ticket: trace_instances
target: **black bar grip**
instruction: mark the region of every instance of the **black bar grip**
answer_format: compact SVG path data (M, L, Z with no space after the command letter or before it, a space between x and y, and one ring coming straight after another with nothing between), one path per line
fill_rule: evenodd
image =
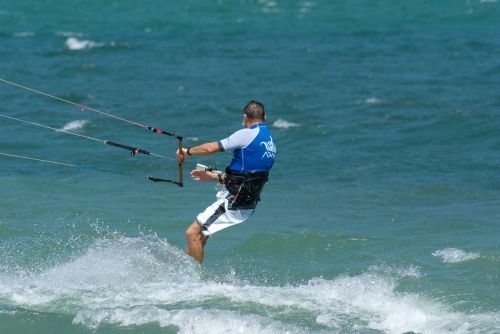
M166 179L164 179L156 177L147 176L147 179L153 182L164 182L173 183L179 186L179 187L183 187L183 184L177 181Z
M150 155L150 152L147 151L142 149L129 146L117 143L107 140L103 143L113 146L127 150L131 152L131 155L134 155L139 153L147 155Z

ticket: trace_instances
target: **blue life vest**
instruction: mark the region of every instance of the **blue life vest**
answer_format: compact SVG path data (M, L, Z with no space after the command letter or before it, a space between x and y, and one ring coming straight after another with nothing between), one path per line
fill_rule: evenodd
M236 133L241 132L239 136L236 136L236 142L240 143L240 147L234 149L232 161L228 167L230 170L240 172L253 172L268 171L272 168L276 155L276 147L270 134L268 127L263 123L253 125L251 128L241 130Z

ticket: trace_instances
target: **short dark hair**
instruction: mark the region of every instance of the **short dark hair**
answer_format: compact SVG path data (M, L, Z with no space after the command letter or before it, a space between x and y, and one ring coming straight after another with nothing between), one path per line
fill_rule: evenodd
M260 102L255 100L251 100L244 108L244 113L247 117L248 119L255 120L265 120L265 114L264 105Z

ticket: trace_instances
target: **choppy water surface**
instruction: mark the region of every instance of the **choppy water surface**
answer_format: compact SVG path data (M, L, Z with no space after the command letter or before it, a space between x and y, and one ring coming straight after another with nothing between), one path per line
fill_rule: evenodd
M247 223L216 235L209 240L205 264L201 268L183 254L185 227L214 199L215 187L187 180L184 188L148 182L146 176L177 178L177 164L174 160L139 156L90 140L0 117L0 152L66 163L79 166L56 165L2 155L0 159L0 332L10 333L115 333L123 331L154 333L492 333L500 332L500 210L500 156L499 41L497 31L500 4L494 1L396 3L367 1L333 2L319 1L220 1L213 4L185 1L168 4L159 1L102 3L95 1L64 3L59 1L0 3L0 77L73 101L183 135L186 147L223 138L241 126L241 108L251 98L265 102L272 134L278 147L278 158L256 213ZM177 141L2 83L0 114L99 139L116 141L174 158ZM229 153L190 161L224 167L230 159Z

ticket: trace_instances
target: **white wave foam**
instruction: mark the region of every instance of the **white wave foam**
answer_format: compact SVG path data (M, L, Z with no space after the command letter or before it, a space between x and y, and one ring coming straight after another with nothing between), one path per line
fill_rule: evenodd
M283 119L277 119L273 124L274 127L278 128L282 128L287 129L293 127L297 127L301 125L297 123L294 123L287 121Z
M73 37L69 37L66 41L66 45L69 50L76 50L89 49L97 47L101 47L105 45L103 44L88 40L78 40L77 38Z
M361 332L379 330L385 333L401 333L411 331L421 333L496 333L500 326L498 314L467 314L451 311L443 304L418 295L397 292L397 278L384 276L379 270L355 276L343 276L330 280L316 277L305 284L293 286L274 286L256 285L232 279L210 278L180 250L155 237L128 238L116 235L112 238L98 240L83 254L68 262L37 273L0 274L0 300L11 308L25 308L36 311L59 312L73 315L73 323L96 329L103 325L120 326L141 325L155 323L162 327L177 326L180 333L266 333ZM397 271L391 269L391 276L398 275ZM403 269L402 275L408 275ZM411 276L415 269L410 269Z
M366 98L365 103L370 105L374 105L382 103L383 102L379 99L375 97L371 97L367 99Z
M90 123L88 120L75 120L68 123L61 128L61 130L66 131L68 131L80 129L84 127L86 125Z
M167 310L157 307L152 306L143 308L127 309L120 308L112 309L86 310L77 314L73 321L74 324L79 324L84 325L93 329L97 329L101 323L106 323L121 326L133 326L143 325L151 323L157 323L162 327L175 325L180 329L178 333L182 334L201 333L208 334L231 333L261 333L265 334L284 333L305 333L304 329L284 324L279 321L271 320L265 317L257 315L248 315L242 314L236 311L203 309L198 307L192 309L174 310Z
M442 258L444 263L454 263L477 259L477 258L481 257L479 253L470 252L466 252L462 250L455 248L445 248L447 249L438 250L432 253L433 256L440 257Z

